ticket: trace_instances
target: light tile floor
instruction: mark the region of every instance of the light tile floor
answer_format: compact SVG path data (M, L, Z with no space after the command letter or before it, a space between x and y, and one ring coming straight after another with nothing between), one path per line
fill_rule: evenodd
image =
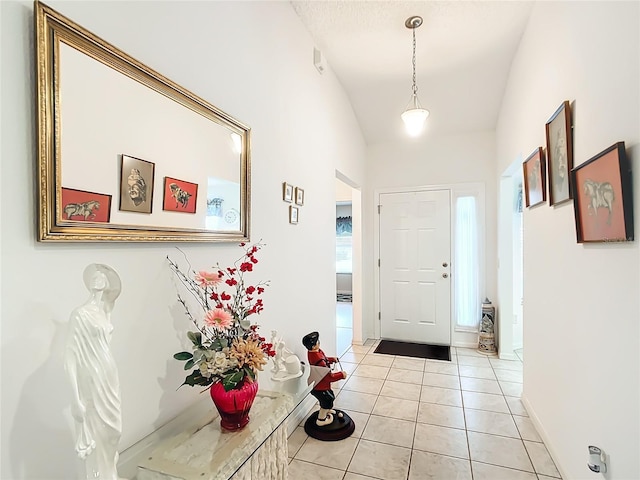
M288 446L290 480L424 480L550 480L560 475L520 401L522 389L522 362L501 360L483 355L472 349L452 348L452 362L447 362L374 354L375 341L363 346L352 346L341 358L342 366L349 374L348 379L332 384L337 397L335 406L348 412L357 425L352 437L336 442L322 442L307 436L301 424L290 436Z

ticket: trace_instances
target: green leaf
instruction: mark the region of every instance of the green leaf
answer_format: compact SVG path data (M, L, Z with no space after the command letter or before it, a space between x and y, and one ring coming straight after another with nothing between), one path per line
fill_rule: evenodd
M180 352L173 355L174 359L182 361L188 360L192 358L194 356L189 352L185 352Z
M236 387L239 382L243 379L245 373L242 369L235 372L225 376L222 381L222 382L226 392Z
M222 342L220 338L215 338L211 343L211 348L216 351L220 351L224 348Z
M185 380L181 386L186 385L193 386L197 385L206 386L210 385L214 381L210 378L203 377L200 370L194 370L191 374L186 377Z
M195 364L194 359L191 359L187 361L184 366L184 370L188 370L192 368L194 365Z
M202 336L203 335L199 332L193 332L189 331L188 333L187 331L187 336L192 342L196 347L201 346Z
M243 369L246 375L252 382L255 381L255 372L249 367L244 367L244 369Z

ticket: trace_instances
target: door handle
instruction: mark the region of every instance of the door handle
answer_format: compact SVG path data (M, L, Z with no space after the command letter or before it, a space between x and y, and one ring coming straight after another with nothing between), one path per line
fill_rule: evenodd
M444 278L448 278L448 274L447 273L443 273L442 276Z

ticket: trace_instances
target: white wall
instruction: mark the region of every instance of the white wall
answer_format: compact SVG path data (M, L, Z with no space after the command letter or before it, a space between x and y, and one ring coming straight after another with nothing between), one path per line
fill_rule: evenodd
M580 479L597 477L587 469L587 445L602 447L610 457L609 473L603 478L626 480L640 478L640 417L639 266L638 229L633 243L578 245L576 241L572 202L553 208L545 205L524 211L524 399L561 471L563 478ZM527 29L512 67L497 127L498 175L516 158L525 158L535 147L545 145L545 123L564 99L572 102L574 130L574 164L578 165L618 141L625 141L634 171L634 189L636 226L639 212L640 177L637 173L640 154L640 43L639 30L640 4L636 2L536 2Z
M367 150L367 162L366 187L363 193L364 238L373 238L379 234L374 229L375 217L377 213L377 201L374 197L375 190L393 187L423 186L477 182L485 185L485 220L486 270L485 291L480 293L494 298L496 290L495 266L496 262L495 232L496 214L495 145L493 132L478 132L432 138L427 130L420 138L400 143L370 145ZM373 335L378 309L375 296L375 278L378 274L377 260L374 250L373 242L366 242L363 251L364 265L363 275L364 283L363 323L364 337ZM453 342L460 336L460 341L466 341L466 335L459 334L453 336Z
M81 25L252 127L252 240L262 239L266 244L253 278L272 280L265 298L266 308L259 320L267 337L272 327L282 332L289 346L304 359L306 352L299 339L311 330L320 330L325 351L335 351L335 173L338 169L360 184L364 184L364 141L346 96L330 69L320 76L312 64L313 43L287 2L51 2L47 3ZM61 360L69 313L88 297L81 278L85 265L99 261L113 266L122 277L123 291L115 306L112 349L120 371L123 406L123 434L120 448L128 447L197 400L199 389L176 389L185 375L171 355L186 345L184 332L190 327L175 302L175 289L164 257L177 254L176 245L186 252L195 266L207 267L218 262L227 263L237 258L238 247L224 244L79 244L36 243L34 100L33 2L1 2L2 61L1 224L2 427L0 479L75 479L73 439L68 419L69 397ZM283 180L306 190L298 226L288 224L288 205L280 198Z

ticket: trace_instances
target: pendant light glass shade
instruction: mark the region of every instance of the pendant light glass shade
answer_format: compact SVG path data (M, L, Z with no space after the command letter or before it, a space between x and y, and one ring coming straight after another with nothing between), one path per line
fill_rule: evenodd
M417 16L412 16L407 19L405 23L406 27L412 30L413 43L412 60L412 95L408 105L401 117L405 125L407 132L410 136L418 136L422 131L426 120L429 115L429 111L422 108L418 100L417 94L416 73L416 37L415 30L422 25L423 21L421 17Z
M401 116L407 132L411 136L417 136L422 132L426 120L430 112L420 106L417 96L417 94L413 94L407 108Z

